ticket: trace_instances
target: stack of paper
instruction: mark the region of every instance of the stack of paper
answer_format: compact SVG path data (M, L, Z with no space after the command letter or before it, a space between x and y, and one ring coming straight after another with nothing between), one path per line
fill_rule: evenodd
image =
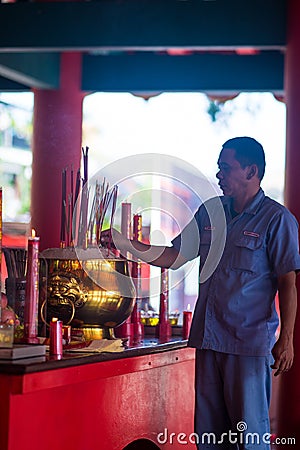
M45 355L46 353L46 346L44 345L40 345L34 344L30 345L20 344L14 344L12 348L0 348L0 359L12 360L15 359L26 358Z
M114 339L110 340L106 339L103 339L99 340L94 340L89 343L86 347L82 348L70 348L66 351L75 352L85 352L90 353L111 352L120 352L124 351L124 348L122 339Z

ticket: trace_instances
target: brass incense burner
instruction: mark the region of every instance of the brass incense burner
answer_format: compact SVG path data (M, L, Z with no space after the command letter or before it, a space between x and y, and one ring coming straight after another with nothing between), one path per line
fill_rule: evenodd
M52 317L57 317L62 320L64 325L71 325L74 332L82 333L85 339L114 338L113 329L124 322L132 312L135 301L135 288L129 272L128 262L124 259L117 257L106 249L95 247L85 249L69 247L48 249L41 253L41 265L45 268L43 277L46 281L44 291L44 298L41 303L41 317L44 322L49 323Z

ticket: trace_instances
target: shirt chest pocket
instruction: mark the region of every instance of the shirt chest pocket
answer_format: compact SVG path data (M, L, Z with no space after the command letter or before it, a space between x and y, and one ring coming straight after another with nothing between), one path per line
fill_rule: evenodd
M263 239L259 237L243 236L234 242L232 250L232 262L231 267L235 270L248 272L253 273L258 272L260 264L259 263L263 255Z

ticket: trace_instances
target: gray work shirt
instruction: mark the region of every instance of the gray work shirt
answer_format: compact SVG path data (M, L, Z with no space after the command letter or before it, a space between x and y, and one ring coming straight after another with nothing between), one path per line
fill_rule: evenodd
M278 324L278 317L275 307L275 297L277 290L277 277L300 268L300 260L298 242L298 224L294 216L283 206L265 195L261 188L250 205L240 214L234 217L231 213L231 199L225 196L213 198L201 205L190 224L172 241L173 246L184 255L188 261L200 255L199 296L195 308L189 341L189 345L201 349L208 349L233 354L255 356L267 356L275 343L275 335Z

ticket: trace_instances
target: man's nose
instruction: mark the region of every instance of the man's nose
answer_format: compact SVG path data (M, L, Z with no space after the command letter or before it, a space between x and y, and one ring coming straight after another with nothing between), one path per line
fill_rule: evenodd
M216 176L218 179L222 179L223 177L223 175L220 169L216 174Z

